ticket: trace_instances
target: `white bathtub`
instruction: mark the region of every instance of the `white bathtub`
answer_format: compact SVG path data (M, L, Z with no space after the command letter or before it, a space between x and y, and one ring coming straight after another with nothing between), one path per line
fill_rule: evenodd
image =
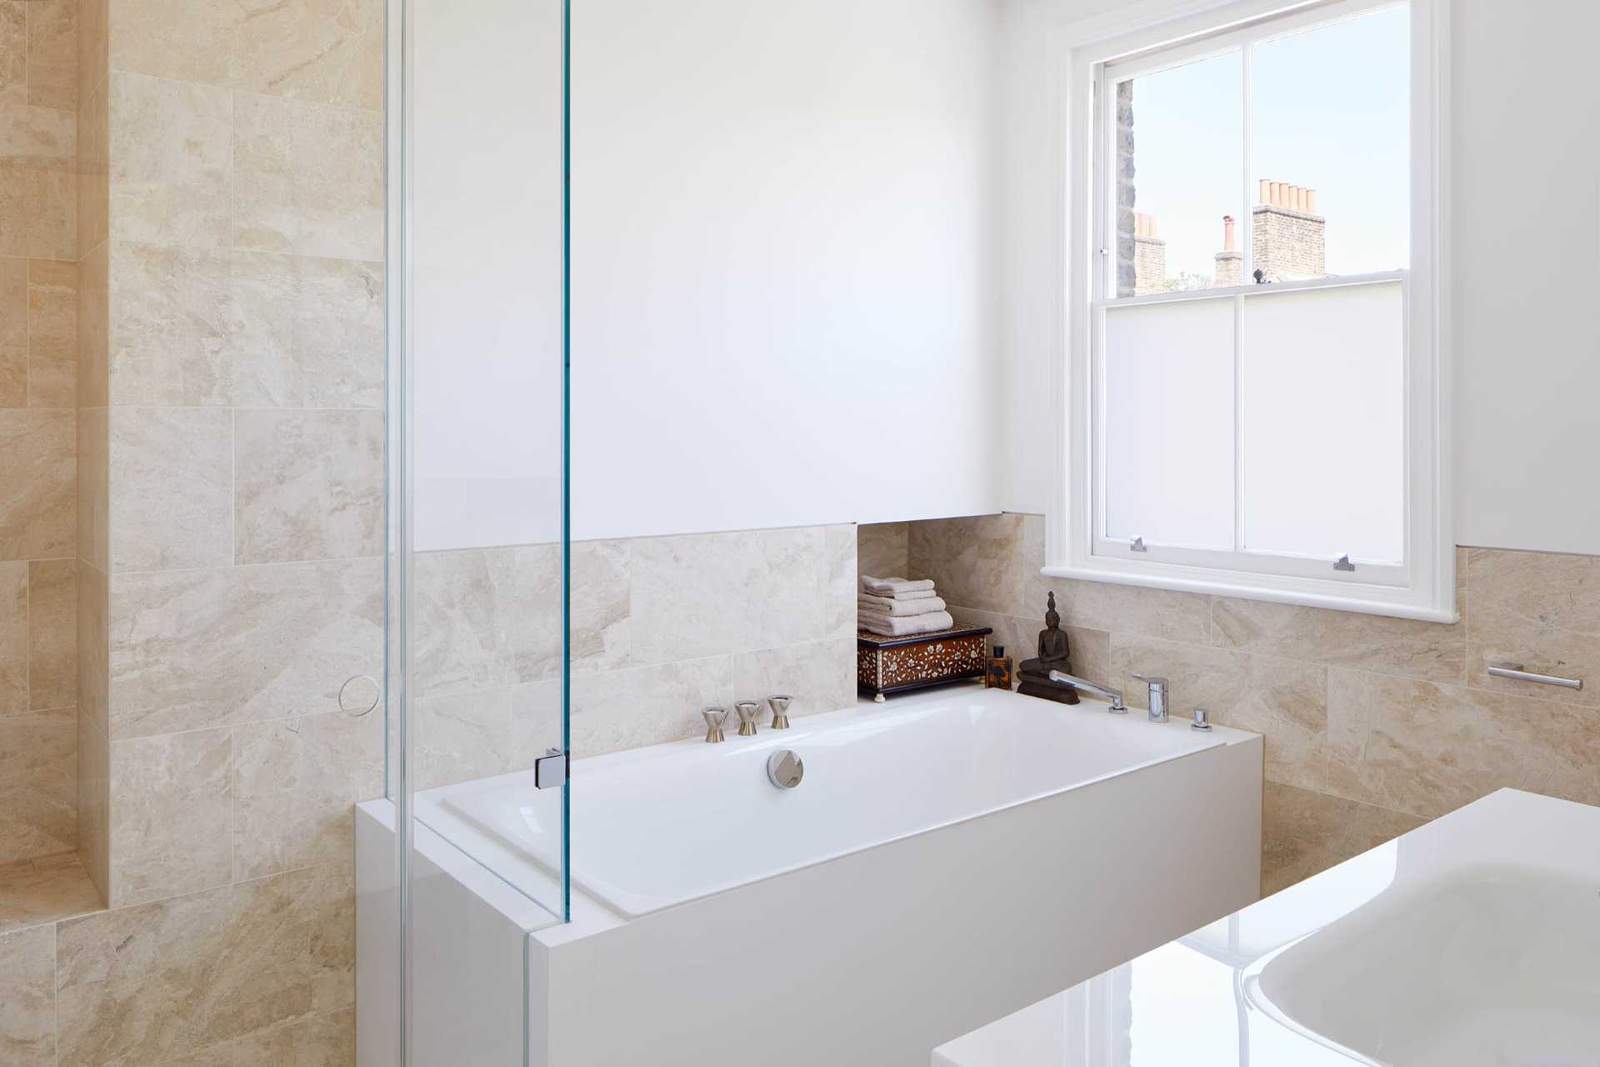
M1140 711L1116 717L1093 701L1071 708L993 690L963 687L795 720L795 728L711 745L690 741L575 761L572 776L573 923L527 931L525 1057L532 1065L922 1065L934 1045L1254 901L1259 879L1261 739L1238 731L1148 724ZM464 852L515 890L548 900L557 841L524 774L431 790L416 798L421 842L451 843L449 868ZM416 1022L437 1012L458 1063L497 1063L468 1055L458 1007L424 998ZM778 790L766 780L766 757L784 747L805 759L805 780L794 790ZM473 925L445 915L419 914L417 921L459 931ZM385 820L381 804L365 806L370 838ZM437 996L473 998L472 990L453 980Z

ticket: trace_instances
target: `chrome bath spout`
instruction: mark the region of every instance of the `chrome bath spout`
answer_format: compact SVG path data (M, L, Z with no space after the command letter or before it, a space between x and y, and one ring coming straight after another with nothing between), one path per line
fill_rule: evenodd
M1066 685L1091 694L1105 700L1110 704L1109 711L1123 715L1127 710L1122 691L1112 688L1104 687L1085 679L1052 669L1048 676L1051 682L1062 685Z

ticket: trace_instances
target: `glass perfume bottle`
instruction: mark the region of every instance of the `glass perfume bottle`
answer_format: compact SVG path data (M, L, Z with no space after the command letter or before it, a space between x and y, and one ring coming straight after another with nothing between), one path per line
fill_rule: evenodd
M985 688L1000 688L1008 690L1012 688L1013 668L1013 659L1005 654L1004 646L995 645L993 649L993 656L989 659L985 679Z

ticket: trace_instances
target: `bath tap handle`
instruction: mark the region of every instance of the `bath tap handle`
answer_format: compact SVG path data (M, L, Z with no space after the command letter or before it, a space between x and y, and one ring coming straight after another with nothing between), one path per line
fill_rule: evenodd
M770 725L772 729L786 729L790 727L787 710L792 698L787 695L774 695L766 698L773 715Z
M738 701L736 707L739 723L738 736L753 736L757 734L757 728L756 717L759 711L759 704L753 701Z
M1168 721L1168 707L1169 681L1166 677L1156 676L1147 676L1135 673L1131 676L1148 685L1148 718L1150 722L1163 723Z
M723 729L723 725L727 717L728 711L725 707L714 707L707 707L702 710L702 715L707 725L707 731L705 739L706 743L718 743L725 740Z

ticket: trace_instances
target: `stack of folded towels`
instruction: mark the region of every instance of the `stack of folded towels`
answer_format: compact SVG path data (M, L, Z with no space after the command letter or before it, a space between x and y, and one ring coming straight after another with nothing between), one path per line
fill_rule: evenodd
M898 637L927 633L953 628L954 622L943 601L937 594L933 580L914 580L861 576L858 597L859 628L881 636Z

